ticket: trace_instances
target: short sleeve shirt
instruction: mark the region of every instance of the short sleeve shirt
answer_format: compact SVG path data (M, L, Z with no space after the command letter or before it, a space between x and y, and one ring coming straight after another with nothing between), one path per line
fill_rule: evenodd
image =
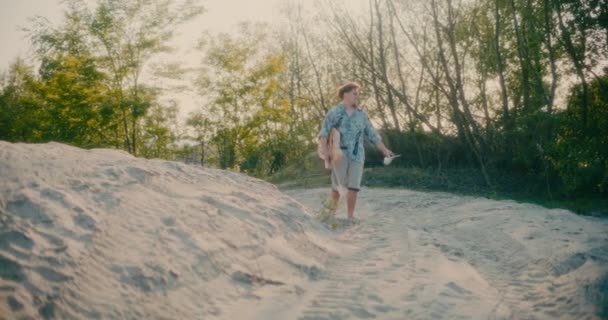
M319 137L328 137L331 127L337 127L341 135L341 147L351 161L363 163L365 159L364 148L364 137L374 145L381 142L381 138L371 123L366 112L357 109L349 116L346 111L346 107L341 103L329 111L326 115L319 133Z

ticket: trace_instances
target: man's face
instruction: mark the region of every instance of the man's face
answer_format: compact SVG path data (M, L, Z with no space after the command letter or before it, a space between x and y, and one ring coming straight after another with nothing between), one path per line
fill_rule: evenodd
M360 93L360 89L354 89L344 94L344 99L346 103L350 105L354 105L357 101Z

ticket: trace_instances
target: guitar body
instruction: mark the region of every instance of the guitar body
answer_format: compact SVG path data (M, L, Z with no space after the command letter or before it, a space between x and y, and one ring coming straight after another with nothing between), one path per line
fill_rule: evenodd
M322 148L323 146L319 145L318 152L320 158L324 160L326 169L330 169L331 162L335 166L337 166L343 156L343 152L340 148L340 140L341 136L340 132L335 128L331 128L329 136L327 141L327 145L329 152L329 157L327 158L323 155Z
M343 152L340 148L341 132L335 128L332 128L330 134L328 141L329 145L330 156L330 160L333 162L334 166L337 166L343 156Z

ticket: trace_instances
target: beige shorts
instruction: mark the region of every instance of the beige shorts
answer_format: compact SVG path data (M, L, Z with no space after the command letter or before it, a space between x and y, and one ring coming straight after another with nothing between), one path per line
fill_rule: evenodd
M339 187L341 186L348 189L348 190L358 192L360 188L364 165L363 163L355 162L351 160L345 155L344 155L336 167L332 169L331 178L332 186L332 190L339 191Z

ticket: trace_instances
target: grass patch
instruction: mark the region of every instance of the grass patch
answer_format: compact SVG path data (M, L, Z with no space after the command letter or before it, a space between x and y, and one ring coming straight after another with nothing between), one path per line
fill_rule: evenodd
M332 206L331 199L326 195L322 195L320 201L321 199L322 206L318 215L317 220L323 223L333 230L336 230L340 225L335 216L335 211Z
M330 184L330 172L325 169L322 161L318 157L316 152L311 152L299 161L289 166L282 169L278 172L270 177L266 180L283 188L314 188L326 186Z
M404 188L420 191L439 191L464 195L484 197L497 200L514 200L519 202L536 204L549 208L560 208L567 209L581 215L608 217L608 199L591 196L583 196L569 199L551 196L544 185L536 179L516 174L512 172L491 172L493 186L489 189L481 172L475 168L450 168L439 171L429 168L387 166L389 167L369 167L365 169L362 184L367 187L398 188ZM306 157L289 167L285 168L267 180L284 189L330 187L330 176L315 153L311 153Z

